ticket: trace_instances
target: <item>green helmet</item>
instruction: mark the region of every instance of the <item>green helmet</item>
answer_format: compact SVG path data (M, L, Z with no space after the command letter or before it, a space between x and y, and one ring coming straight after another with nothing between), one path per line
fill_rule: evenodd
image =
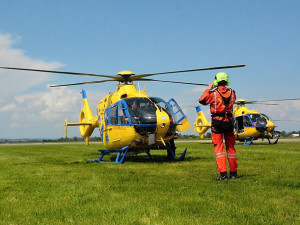
M228 82L225 84L228 85L230 84L227 74L223 72L220 72L216 74L215 79L213 84L215 85L213 86L218 86L219 82L224 81Z

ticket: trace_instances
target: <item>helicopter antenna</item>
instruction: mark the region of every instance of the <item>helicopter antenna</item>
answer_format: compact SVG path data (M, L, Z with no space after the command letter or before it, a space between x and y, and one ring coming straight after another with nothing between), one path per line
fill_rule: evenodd
M138 88L140 97L141 95L140 85L138 81Z

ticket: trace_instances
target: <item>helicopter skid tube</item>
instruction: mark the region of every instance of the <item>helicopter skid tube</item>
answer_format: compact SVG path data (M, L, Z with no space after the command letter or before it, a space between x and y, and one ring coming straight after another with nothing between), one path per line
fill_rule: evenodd
M269 144L272 144L277 144L280 137L280 133L282 132L276 131L275 130L271 138L267 138L269 142ZM271 140L270 139L274 138L272 137L278 138L272 143L271 142Z
M253 142L254 138L248 137L244 140L244 144L242 145L251 145ZM248 143L247 144L247 142L248 142Z
M121 149L115 150L97 150L102 153L101 154L99 158L100 159L89 159L86 161L91 162L107 163L107 161L103 161L103 157L108 154L111 153L118 153L117 155L114 163L121 164L123 163L126 155L129 148L129 146L126 146Z
M91 162L108 163L113 163L122 164L125 160L125 158L129 149L129 146L125 146L124 148L120 149L101 150L99 150L97 151L101 152L100 157L97 159L87 159L87 162ZM187 151L187 147L182 153L181 155L177 160L174 152L169 146L165 146L168 153L168 156L171 160L176 161L182 161L186 158L185 157ZM103 161L104 156L111 153L118 153L114 162ZM153 156L151 155L149 150L145 152L147 153L147 154L150 159L153 159Z
M277 137L277 139L272 143L271 142L270 137L268 140L269 144L276 144L278 143L279 137Z

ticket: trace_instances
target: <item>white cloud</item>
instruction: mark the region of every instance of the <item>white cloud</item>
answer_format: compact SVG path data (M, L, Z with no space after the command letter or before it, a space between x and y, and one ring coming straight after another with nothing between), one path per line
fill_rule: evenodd
M30 68L43 69L47 70L56 69L63 66L63 64L56 62L45 62L41 60L31 58L26 55L23 50L13 48L14 45L21 40L20 37L15 38L8 34L0 34L0 66L5 67L11 67ZM3 94L2 97L6 98L11 95L15 93L20 93L33 87L39 85L48 81L53 80L53 76L49 74L45 73L34 73L28 72L7 70L1 69L0 72L0 88Z
M12 128L18 128L22 127L22 124L18 123L12 123L12 125L11 123L9 127Z
M16 105L14 103L10 103L10 104L4 106L0 108L0 113L5 113L14 111L16 109Z
M23 136L18 137L52 137L56 138L64 136L64 121L67 117L69 122L78 122L79 114L82 107L82 99L81 94L77 91L72 90L65 87L60 88L47 88L47 91L15 96L14 102L1 108L0 107L1 120L5 118L7 123L6 127L11 129L11 132L17 135L18 132L22 132ZM91 92L87 91L89 104L95 116L97 115L96 106L99 101L106 95L100 92ZM78 129L69 128L71 136L80 136ZM4 136L7 130L1 130L0 134L0 138ZM41 129L43 133L39 133Z
M196 86L198 87L193 87L195 88L188 89L188 92L193 93L199 93L199 97L202 93L202 91L203 93L206 88L207 90L207 86Z
M48 121L55 120L62 117L64 113L72 112L78 103L80 103L80 95L74 91L66 88L48 88L48 92L41 92L16 96L15 99L18 105L18 109L16 113L20 113L27 112L27 120L44 120ZM33 119L31 115L35 115Z
M79 115L82 105L82 101L80 92L66 87L56 88L47 88L47 82L54 80L53 75L45 73L15 71L0 69L0 86L1 90L0 107L0 121L1 125L0 134L0 138L21 138L26 137L35 138L39 137L48 138L56 138L64 136L64 119L67 118L71 122L78 122ZM54 70L62 66L62 63L56 62L47 62L37 59L28 58L22 49L15 49L12 47L22 39L18 37L14 38L8 34L0 34L0 66L10 67L31 68L50 70ZM89 103L96 117L96 108L97 104L106 94L99 92L92 92L87 89ZM69 135L79 136L78 129L70 129ZM46 87L43 92L41 88L36 92L35 87Z

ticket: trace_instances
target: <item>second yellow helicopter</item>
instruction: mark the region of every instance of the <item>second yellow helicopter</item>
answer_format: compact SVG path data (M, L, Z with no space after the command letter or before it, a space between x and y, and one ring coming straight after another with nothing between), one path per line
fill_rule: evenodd
M235 102L236 105L233 112L234 122L234 132L236 139L244 143L244 145L248 145L252 144L254 140L256 140L260 138L268 140L269 144L276 144L278 141L280 136L280 132L275 130L275 124L267 115L263 113L257 112L257 110L251 110L247 108L246 104L251 104L263 102L282 101L295 100L299 100L299 97L294 99L281 99L277 100L255 101L247 101L243 99L240 99ZM211 127L211 123L207 121L207 120L200 106L196 107L197 114L197 118L194 124L194 132L198 132L201 138L203 138L206 131ZM264 103L270 105L278 105L271 103ZM274 142L272 143L271 139L274 139Z

